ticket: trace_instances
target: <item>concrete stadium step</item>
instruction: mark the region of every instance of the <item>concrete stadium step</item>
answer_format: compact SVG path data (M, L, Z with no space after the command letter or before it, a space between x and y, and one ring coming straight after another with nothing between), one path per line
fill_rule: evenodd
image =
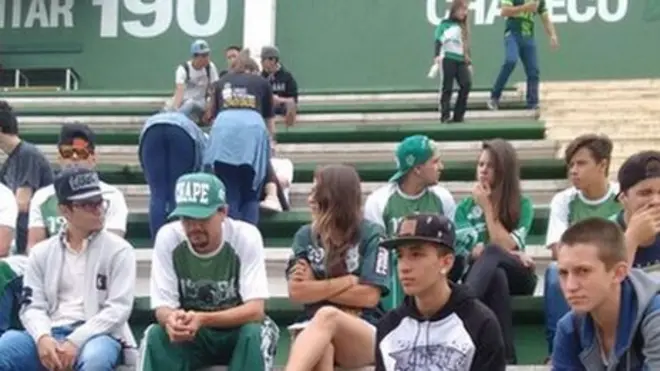
M595 81L591 80L583 81L571 81L567 82L559 81L555 82L551 81L544 81L540 86L540 90L541 94L553 91L555 92L564 91L568 92L573 91L592 91L599 90L603 91L626 90L632 90L636 91L643 90L656 90L660 89L660 79L631 79L629 80L605 80ZM518 90L525 90L525 83L520 83L516 85Z
M643 99L656 99L660 93L657 88L641 90L635 89L622 90L618 89L610 90L572 90L568 91L562 90L558 91L550 90L545 91L541 97L541 102L550 102L553 104L563 102L592 102L596 103L632 99L638 98Z
M565 180L523 180L521 183L522 190L526 196L530 198L534 204L548 204L556 193L568 187L569 183ZM126 201L131 207L132 210L147 210L149 199L149 188L145 185L116 185L124 194ZM293 182L290 191L290 203L292 209L302 209L307 207L307 198L311 189L312 183L297 183ZM469 196L471 193L475 182L465 182L455 181L453 182L441 182L440 184L448 189L457 201ZM363 201L375 190L387 184L386 182L362 182Z
M586 113L619 112L623 115L632 112L655 115L657 116L660 112L660 91L652 98L633 97L625 99L611 99L596 101L565 101L549 104L540 110L543 117L563 117L567 114L573 112Z
M392 159L398 143L391 142L389 143L343 143L281 144L277 145L277 156L289 159L295 163L308 162L314 162L321 164L344 162L381 162L386 159ZM99 163L112 164L139 165L138 146L124 146L100 145L96 147ZM471 141L469 142L448 142L440 144L441 158L445 161L459 161L474 160L483 146L481 141ZM516 149L519 157L527 159L546 159L554 157L557 147L556 143L552 141L534 140L510 141ZM39 149L44 153L51 162L56 162L58 157L57 145L38 145ZM0 160L4 159L5 155L1 154Z
M104 107L121 106L129 108L152 109L160 109L169 97L165 95L157 96L72 96L63 96L29 97L11 96L5 99L17 110L28 108L81 106L90 107ZM299 104L303 107L307 105L341 104L352 105L358 105L368 103L388 103L392 104L403 103L438 103L438 92L430 92L410 93L335 94L304 94L299 97ZM490 93L486 91L475 91L470 94L470 101L474 102L485 103L489 97ZM523 97L519 91L505 91L502 96L502 102L520 101Z
M22 130L38 130L73 122L80 122L85 123L95 128L122 129L136 129L141 127L148 116L19 116L18 120ZM439 112L412 112L410 113L356 113L334 114L307 114L299 115L297 119L297 125L303 125L307 123L327 123L358 122L365 125L381 125L387 122L438 120L439 125ZM468 111L465 118L467 121L476 120L521 119L534 119L538 117L538 112L534 110L501 110L497 111Z

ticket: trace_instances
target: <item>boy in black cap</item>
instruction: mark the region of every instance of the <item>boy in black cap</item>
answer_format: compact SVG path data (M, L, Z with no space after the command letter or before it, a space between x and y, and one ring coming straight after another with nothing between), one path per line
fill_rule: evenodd
M288 126L294 124L297 112L298 92L298 86L296 81L291 72L283 67L280 61L280 54L278 49L273 46L264 46L261 51L262 76L270 81L274 95L274 110L276 115L285 117L285 122Z
M58 162L63 169L74 167L82 167L91 170L95 168L97 161L95 149L95 134L87 125L78 123L62 124L58 145ZM58 233L64 223L64 219L57 209L56 190L52 184L38 190L34 195L30 204L28 227L28 239L27 248L29 249L38 242ZM127 226L128 208L123 193L117 188L104 182L100 181L100 186L103 191L103 198L106 202L105 219L105 227L120 236L124 235Z
M503 371L506 367L502 334L494 314L484 305L469 295L467 289L453 283L446 277L453 265L455 232L452 222L446 217L436 214L416 214L405 217L400 223L396 237L383 241L381 246L397 250L399 279L406 296L402 305L386 314L377 325L376 346L376 371L392 371L402 369L431 369L441 362L448 369L463 371Z

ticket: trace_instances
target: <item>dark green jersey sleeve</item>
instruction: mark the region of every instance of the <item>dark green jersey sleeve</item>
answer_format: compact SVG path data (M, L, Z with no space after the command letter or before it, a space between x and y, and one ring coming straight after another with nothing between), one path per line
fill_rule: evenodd
M526 197L522 197L521 202L520 217L518 222L517 227L510 235L513 239L520 250L524 250L526 245L526 238L531 228L534 216L534 211L532 202Z
M370 225L363 237L363 245L361 251L361 264L359 276L361 284L365 284L375 286L381 290L381 296L385 296L389 294L390 287L389 286L391 270L390 259L390 251L380 246L380 242L385 238L385 231L381 227L374 223L369 223Z
M479 241L480 234L477 228L469 220L468 216L474 206L474 201L470 198L464 198L458 205L454 217L454 221L456 234L455 247L456 255L464 255L469 253L476 244L484 241Z
M308 260L307 255L307 248L310 244L311 232L310 225L301 226L294 236L292 247L291 246L292 251L291 255L288 261L285 273L286 279L288 280L291 273L291 269L295 266L296 262L301 259Z

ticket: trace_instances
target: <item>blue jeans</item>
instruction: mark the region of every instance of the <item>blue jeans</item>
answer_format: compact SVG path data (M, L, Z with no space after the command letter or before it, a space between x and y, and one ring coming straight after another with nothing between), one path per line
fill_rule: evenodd
M556 327L558 322L570 309L565 299L561 290L557 266L555 262L554 262L549 265L544 274L544 308L546 319L546 340L548 344L548 353L552 355L554 337L556 332Z
M527 108L534 108L538 106L539 100L539 71L536 42L533 36L524 36L518 33L509 33L505 38L505 60L502 66L491 93L491 98L495 100L499 100L506 85L514 69L519 57L523 64L527 78L527 90L526 94Z
M11 330L0 336L0 370L10 370L39 371L46 370L40 362L37 347L31 336L24 331ZM113 371L119 363L122 346L118 340L105 335L99 335L88 340L79 350L73 369L75 371ZM56 327L52 329L51 334L57 341L63 341L75 328L67 325L67 327Z
M153 239L160 227L167 222L167 217L173 210L175 206L175 199L174 195L176 182L181 175L196 171L195 167L196 157L194 141L185 130L177 126L168 124L150 126L143 135L142 139L140 156L146 181L150 190L149 215L150 231Z
M248 165L244 165L236 166L216 161L214 167L215 173L225 186L226 190L226 200L229 207L228 214L230 218L247 222L256 226L259 220L259 210L261 191L263 184L257 190L253 190L253 181L255 174L254 170Z

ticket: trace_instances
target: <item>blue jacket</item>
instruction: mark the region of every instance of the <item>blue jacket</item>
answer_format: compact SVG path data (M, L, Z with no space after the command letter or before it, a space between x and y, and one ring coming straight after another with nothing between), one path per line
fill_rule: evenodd
M578 315L572 311L568 313L558 322L552 361L552 370L557 371L651 371L660 370L660 294L660 282L639 269L632 269L629 275L622 283L620 312L614 351L608 361L609 367L604 366L593 320L589 315Z

